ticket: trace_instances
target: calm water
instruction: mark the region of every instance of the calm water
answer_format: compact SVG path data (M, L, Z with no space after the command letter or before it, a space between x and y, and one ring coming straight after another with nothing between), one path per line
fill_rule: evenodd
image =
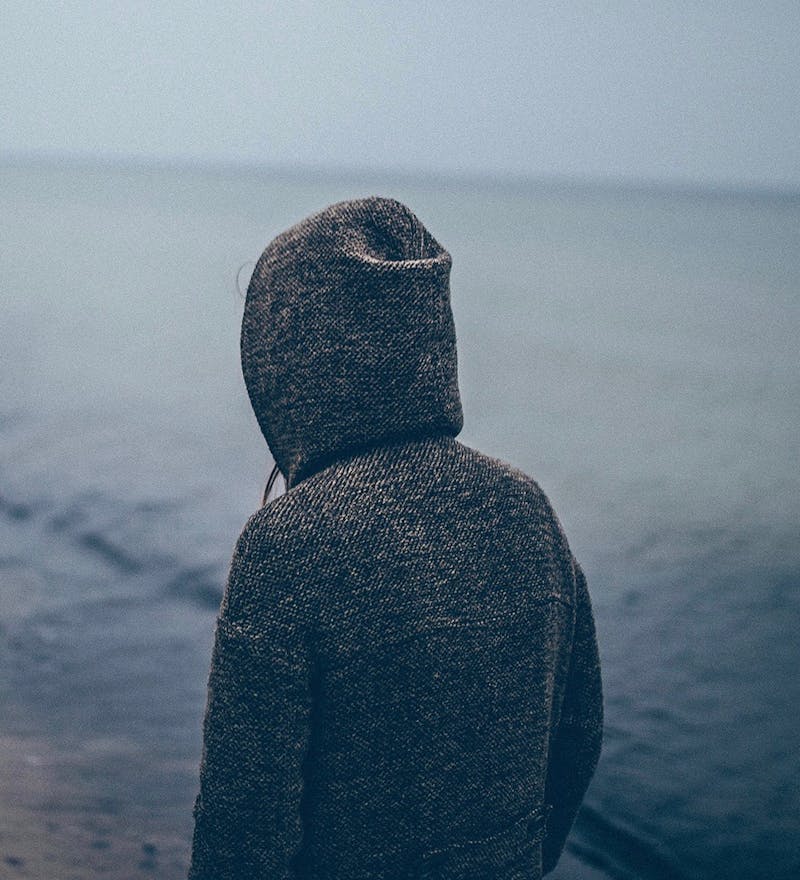
M533 473L554 502L593 589L606 693L607 735L601 762L556 877L673 878L793 878L800 875L800 755L798 741L800 597L799 476L800 198L425 183L155 169L0 167L0 730L0 877L182 877L185 873L214 619L235 537L257 503L271 463L249 408L237 361L241 302L233 279L284 227L335 200L374 193L395 196L410 205L454 256L452 283L465 422L461 440Z

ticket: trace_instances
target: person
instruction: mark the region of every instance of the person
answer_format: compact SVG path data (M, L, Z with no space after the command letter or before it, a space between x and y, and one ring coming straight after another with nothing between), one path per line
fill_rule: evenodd
M533 477L458 440L463 423L449 282L452 259L409 208L390 198L372 197L333 204L277 236L259 258L247 290L241 333L242 370L253 410L287 488L250 517L236 545L216 625L209 678L189 880L268 878L375 880L428 877L533 880L554 868L600 755L603 717L600 665L592 609L585 579L550 503Z

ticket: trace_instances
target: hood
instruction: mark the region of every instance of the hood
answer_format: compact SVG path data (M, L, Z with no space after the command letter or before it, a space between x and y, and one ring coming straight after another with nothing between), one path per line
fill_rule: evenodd
M242 371L254 413L288 488L330 463L380 444L444 434L456 436L464 426L457 374L456 338L449 293L451 257L407 207L392 199L372 197L337 203L309 217L276 237L265 249L255 267L246 295L241 336Z

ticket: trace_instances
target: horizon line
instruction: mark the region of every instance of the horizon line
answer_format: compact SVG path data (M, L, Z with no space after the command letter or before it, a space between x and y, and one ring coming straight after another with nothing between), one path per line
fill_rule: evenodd
M290 177L381 179L393 178L416 183L454 184L493 188L594 190L598 191L625 190L636 192L662 192L677 195L703 194L720 197L742 197L787 200L800 199L800 185L780 185L753 182L707 181L690 179L642 178L621 176L575 175L548 173L539 174L507 171L413 169L405 167L385 167L277 162L252 159L197 158L173 156L145 156L138 154L71 152L52 150L0 151L0 167L11 165L38 165L130 169L152 169L197 172L216 174L270 173Z

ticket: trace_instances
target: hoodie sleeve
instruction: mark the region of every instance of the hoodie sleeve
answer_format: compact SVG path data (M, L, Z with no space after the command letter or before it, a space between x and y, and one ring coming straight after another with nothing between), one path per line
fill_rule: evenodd
M543 844L543 873L549 872L556 866L600 756L603 725L603 699L599 657L592 608L585 577L578 563L573 559L576 578L576 615L572 648L558 728L552 740L544 800L552 807Z
M291 863L302 841L300 802L303 787L302 765L309 739L310 698L309 679L310 669L307 642L300 627L292 622L292 615L279 610L288 603L279 599L268 572L276 568L243 532L236 551L216 627L203 728L203 748L200 769L200 790L194 805L194 832L188 880L253 880L266 877L287 880L295 876Z

